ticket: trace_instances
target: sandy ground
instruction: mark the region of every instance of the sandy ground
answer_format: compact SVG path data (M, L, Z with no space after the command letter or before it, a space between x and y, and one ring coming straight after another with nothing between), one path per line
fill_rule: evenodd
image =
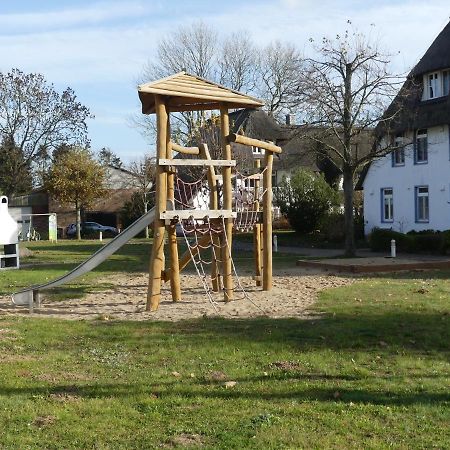
M171 301L169 282L164 285L159 309L155 312L145 312L145 306L148 278L148 274L117 274L101 281L112 283L114 287L104 291L87 294L84 298L60 301L49 301L44 297L41 308L30 315L37 317L54 317L77 320L89 319L118 320L156 320L175 321L206 316L214 316L242 318L265 316L276 318L294 317L305 318L309 316L308 309L317 299L319 291L352 283L355 279L333 275L319 270L296 267L274 273L273 286L272 291L264 292L256 286L250 275L241 276L240 281L246 292L245 296L237 287L234 301L225 303L222 295L213 293L213 304L209 299L198 276L193 274L181 275L183 301L176 303ZM20 314L29 315L27 307L16 307L11 304L10 297L0 295L0 315Z

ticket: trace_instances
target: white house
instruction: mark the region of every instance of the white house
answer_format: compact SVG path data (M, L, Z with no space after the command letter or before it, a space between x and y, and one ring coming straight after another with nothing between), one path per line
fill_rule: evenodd
M375 227L390 229L402 232L426 230L426 229L441 230L450 229L450 44L450 22L439 35L409 75L403 87L386 113L398 108L400 112L392 124L390 136L383 139L395 140L399 148L392 153L372 162L366 171L363 179L365 232L367 235Z

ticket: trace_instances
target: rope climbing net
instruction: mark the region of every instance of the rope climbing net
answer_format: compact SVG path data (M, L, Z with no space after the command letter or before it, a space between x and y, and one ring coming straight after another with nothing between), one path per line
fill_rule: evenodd
M202 222L192 218L180 221L182 233L198 276L202 284L209 301L217 313L218 311L217 303L212 292L217 291L221 291L226 295L226 291L222 285L222 279L224 274L221 272L224 254L228 255L232 263L232 276L235 281L233 291L240 290L241 296L235 300L245 299L252 303L255 307L262 311L262 310L251 298L243 286L240 277L239 278L225 231L225 220L223 217L213 222L207 216ZM206 256L206 250L210 249L209 257ZM210 273L209 278L206 272Z
M236 213L236 217L233 221L233 226L236 231L247 232L251 231L260 219L260 207L267 189L263 189L261 181L266 170L265 168L262 172L250 175L246 175L238 171L234 173L233 194L233 209ZM178 177L175 180L175 204L174 206L176 210L208 210L210 203L211 189L206 180L206 172L201 177L194 181L186 181ZM217 188L218 202L222 202L220 184Z
M233 224L234 228L239 231L248 232L252 230L259 219L260 205L267 190L263 188L261 182L264 172L268 169L264 169L261 173L250 175L245 175L238 171L237 170L234 179L234 206L237 216Z

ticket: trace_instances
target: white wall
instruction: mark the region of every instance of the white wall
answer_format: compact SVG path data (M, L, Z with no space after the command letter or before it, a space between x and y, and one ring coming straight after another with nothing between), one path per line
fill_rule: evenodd
M390 229L403 232L407 232L414 229L418 231L427 229L442 230L450 229L450 158L449 125L428 128L428 164L414 164L413 145L408 145L405 149L405 166L392 167L392 156L388 155L372 163L364 181L364 207L365 233L368 234L375 227ZM415 186L428 185L429 189L429 223L417 223L415 215ZM393 188L393 223L383 223L381 219L381 188ZM412 133L405 138L412 142Z

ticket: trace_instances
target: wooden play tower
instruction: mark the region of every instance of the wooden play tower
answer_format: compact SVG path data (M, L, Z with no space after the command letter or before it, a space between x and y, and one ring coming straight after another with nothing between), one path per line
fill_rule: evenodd
M143 114L156 114L157 132L156 150L157 154L155 218L153 245L150 259L147 310L156 310L159 306L162 281L170 281L172 301L181 301L180 272L196 254L200 253L208 240L213 246L217 240L216 248L220 248L220 257L213 258L211 270L213 291L223 290L225 302L233 299L233 264L231 252L233 226L245 216L253 231L254 238L256 282L266 291L272 288L272 175L273 153L281 153L281 148L273 144L230 133L229 109L262 107L263 103L256 99L184 72L180 72L172 76L138 86ZM169 113L174 112L200 111L219 110L222 159L212 160L206 144L195 147L183 147L171 141ZM263 179L260 199L253 195L251 208L236 210L236 187L231 180L237 178L233 173L236 163L232 156L231 142L264 149L264 162L258 179L253 184L252 189L259 189L259 179ZM190 201L187 195L184 201L177 192L177 168L181 166L198 166L206 168L206 182L209 190L207 207L177 208L177 204L184 205ZM199 224L206 230L206 223L210 232L205 234L182 257L178 256L177 224L187 222ZM168 264L165 268L164 245L166 232L169 252ZM173 151L191 155L190 159L174 158ZM221 233L212 234L210 230L221 230ZM221 176L216 172L216 168L221 169ZM192 199L192 182L190 187ZM221 188L219 193L218 182Z

